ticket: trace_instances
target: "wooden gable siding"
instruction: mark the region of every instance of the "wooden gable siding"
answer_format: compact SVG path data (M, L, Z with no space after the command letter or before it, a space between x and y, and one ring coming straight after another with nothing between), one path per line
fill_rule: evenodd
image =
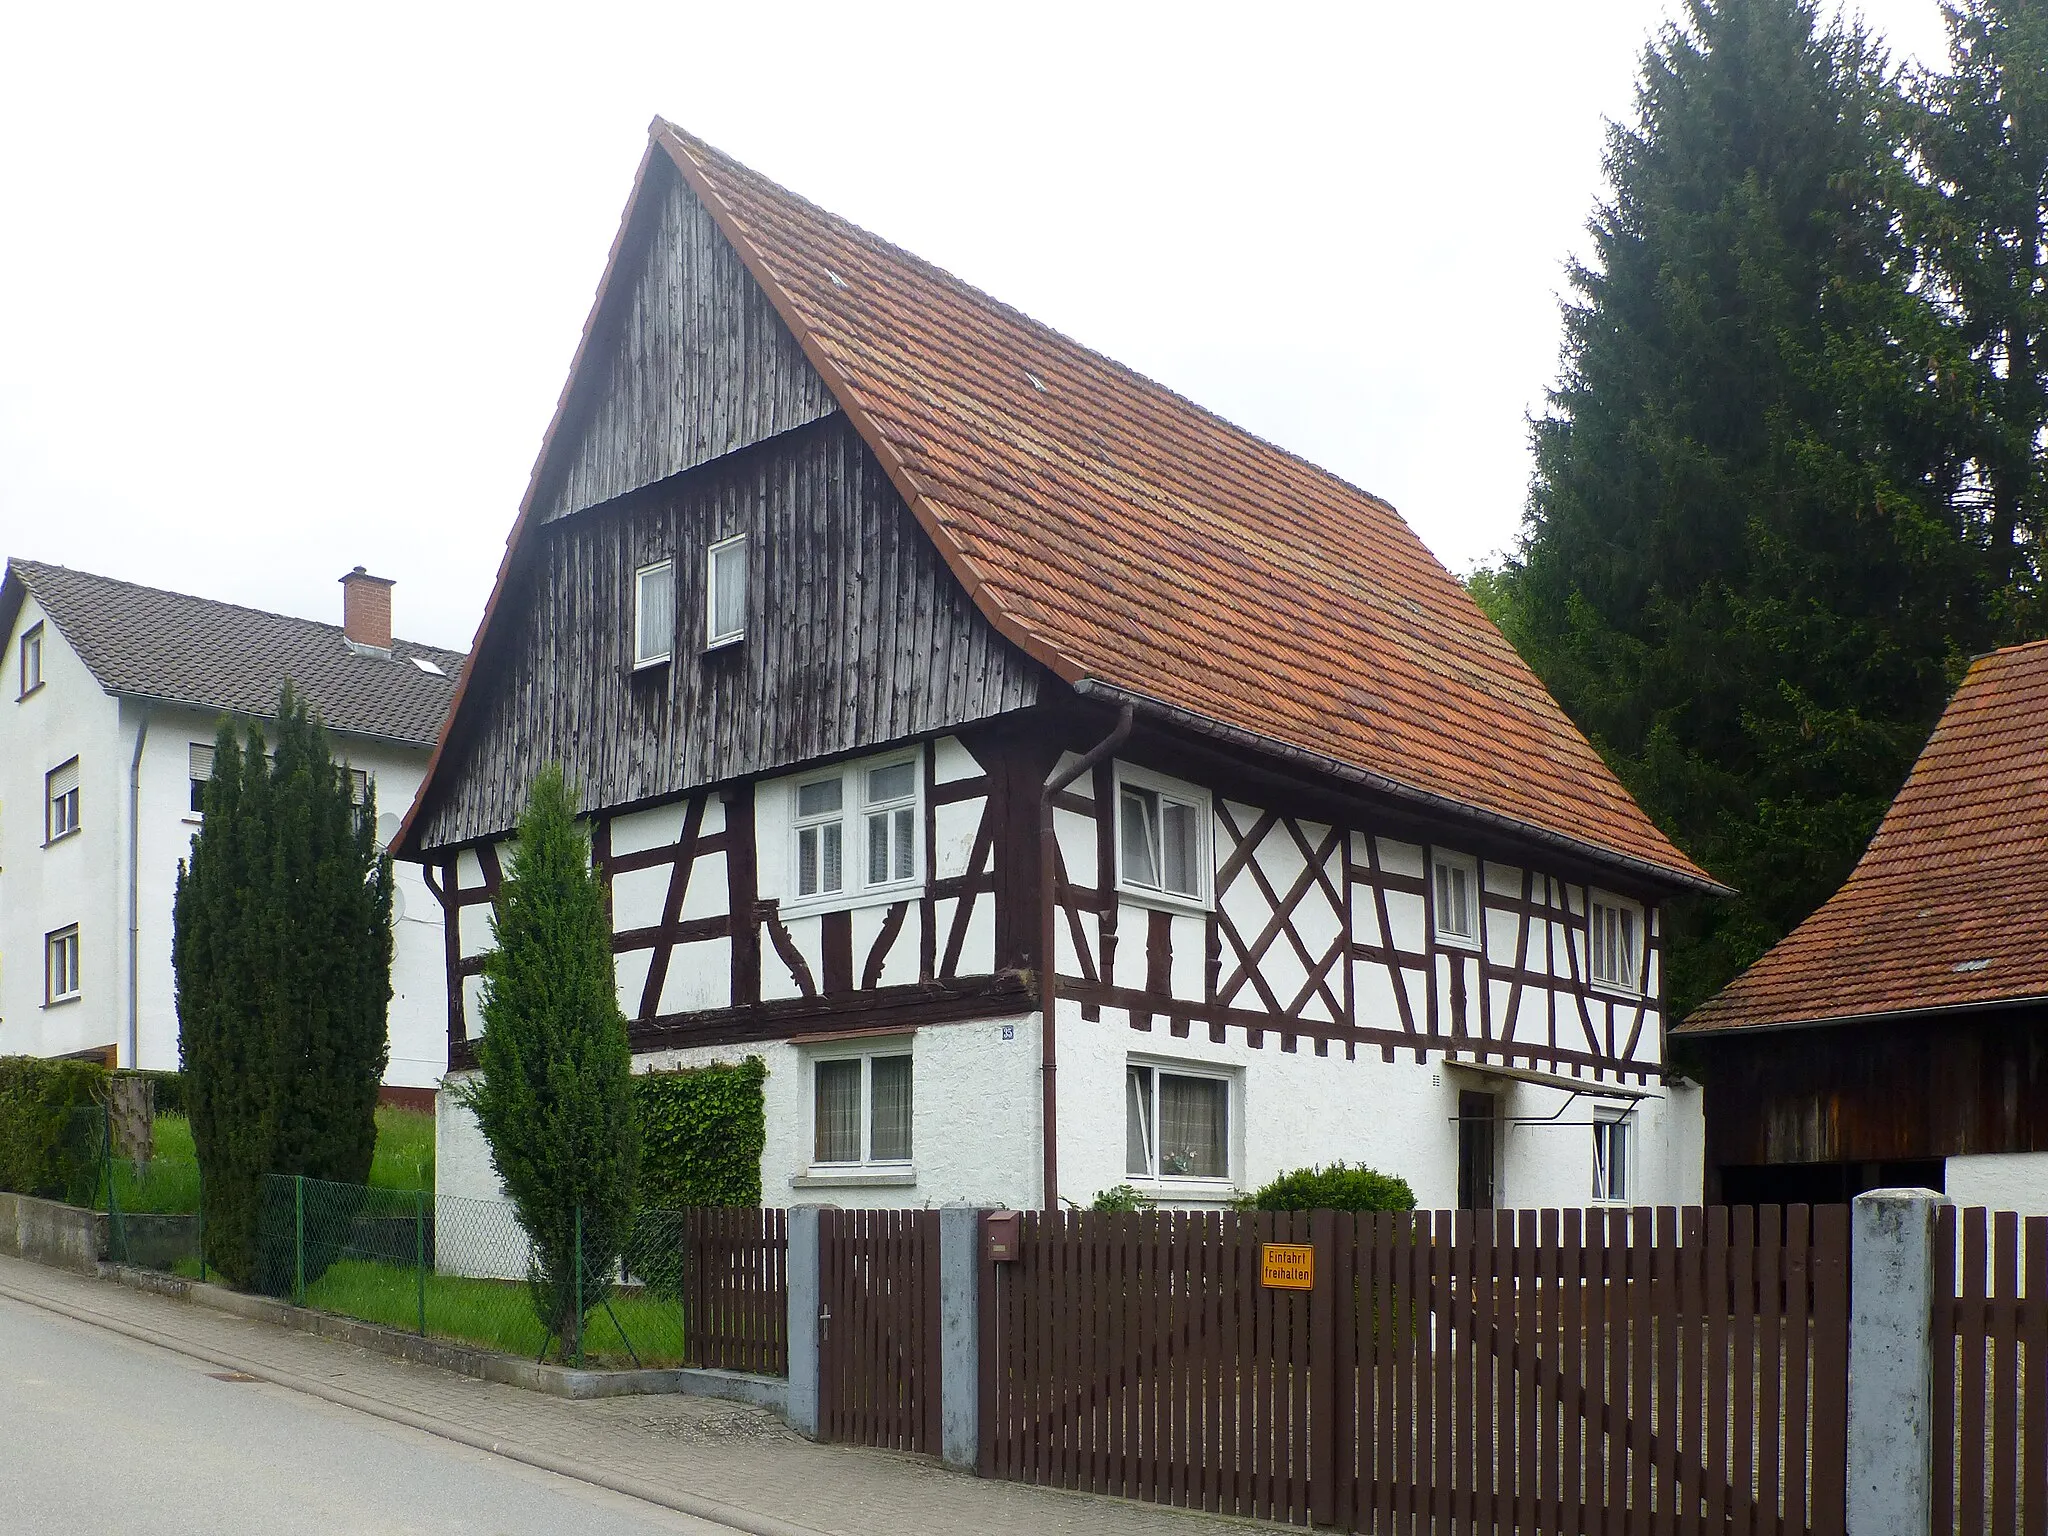
M653 157L629 242L634 264L617 276L575 387L570 419L558 433L536 500L536 521L552 521L830 414L837 403L766 297L667 156Z
M1044 673L994 631L944 564L851 425L836 415L543 529L517 577L516 608L504 617L460 740L451 741L421 820L423 851L497 835L512 827L534 774L549 760L563 762L586 810L610 810L938 731L1023 708L1038 700ZM749 626L743 643L704 653L705 547L739 532L749 535ZM631 663L632 586L635 568L667 557L676 560L677 648L674 662L635 673Z

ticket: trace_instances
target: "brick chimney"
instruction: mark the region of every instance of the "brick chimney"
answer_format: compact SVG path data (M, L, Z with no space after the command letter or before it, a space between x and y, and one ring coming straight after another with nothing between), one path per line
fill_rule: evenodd
M339 579L343 589L343 634L351 646L389 654L392 646L391 591L394 581L367 574L363 566L359 565Z

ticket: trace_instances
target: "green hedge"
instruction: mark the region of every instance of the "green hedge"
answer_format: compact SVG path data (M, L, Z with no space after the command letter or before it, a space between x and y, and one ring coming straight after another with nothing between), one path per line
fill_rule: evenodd
M759 1206L762 1198L760 1162L765 1143L763 1092L767 1066L754 1056L736 1064L638 1074L633 1079L634 1102L642 1131L637 1202L642 1209L673 1209L697 1206Z
M1243 1200L1247 1208L1266 1211L1308 1211L1320 1209L1373 1212L1403 1212L1413 1210L1417 1201L1407 1180L1379 1173L1364 1166L1351 1166L1340 1160L1326 1167L1319 1166L1286 1172Z
M100 1107L108 1074L98 1063L23 1057L0 1057L0 1190L83 1203L91 1199L98 1170L104 1115Z

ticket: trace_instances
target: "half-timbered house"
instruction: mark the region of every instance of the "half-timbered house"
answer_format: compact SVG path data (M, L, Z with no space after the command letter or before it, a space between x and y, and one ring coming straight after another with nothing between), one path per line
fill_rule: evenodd
M1078 1202L1127 1181L1164 1200L1214 1202L1291 1167L1343 1158L1406 1176L1427 1204L1697 1198L1697 1093L1664 1072L1658 903L1712 883L1651 825L1514 652L1389 506L821 210L658 119L568 382L532 477L450 722L399 843L446 903L451 1066L470 1064L489 908L527 785L553 759L578 788L611 904L619 995L641 1066L767 1059L767 1200ZM472 1124L443 1096L442 1188L488 1193L490 1168Z
M1962 1204L2048 1214L2048 641L1993 652L1974 662L1861 859L1840 891L1679 1028L1703 1064L1710 1190L1731 1201L1839 1201L1876 1186L1915 1185L1944 1190Z

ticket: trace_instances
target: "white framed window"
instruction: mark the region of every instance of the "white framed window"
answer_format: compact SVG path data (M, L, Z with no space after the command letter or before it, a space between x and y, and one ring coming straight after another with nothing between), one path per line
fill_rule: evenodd
M794 901L800 904L899 892L921 885L923 873L920 758L916 753L855 764L798 781L794 790Z
M635 575L634 626L634 665L636 669L667 662L672 659L675 632L674 571L673 561L665 560L636 569Z
M1589 974L1594 985L1635 995L1643 990L1644 913L1639 903L1594 890L1589 893Z
M195 743L188 744L189 813L196 816L203 812L205 787L213 775L214 748L211 744Z
M79 929L75 925L46 934L46 1005L73 1000L81 995Z
M1210 801L1206 791L1147 771L1117 764L1117 884L1125 893L1178 905L1207 906L1210 886Z
M75 757L46 774L46 842L53 842L80 830L80 777L79 760Z
M1227 1181L1231 1178L1231 1121L1234 1080L1229 1073L1135 1061L1127 1065L1126 1084L1127 1136L1127 1175L1134 1179L1174 1181L1210 1180Z
M742 534L712 544L707 551L706 609L706 648L711 649L733 644L743 639L745 635L748 585L747 538Z
M1478 862L1473 856L1438 850L1432 852L1432 911L1434 934L1440 944L1456 947L1477 948L1480 941L1480 897Z
M1593 1126L1593 1200L1603 1202L1626 1202L1633 1198L1632 1124L1627 1110L1599 1108L1595 1110Z
M20 641L18 694L24 697L43 685L43 624L37 623L23 632Z
M825 1055L813 1059L813 1167L824 1169L878 1168L886 1171L906 1169L913 1159L913 1056L901 1041L869 1050Z

